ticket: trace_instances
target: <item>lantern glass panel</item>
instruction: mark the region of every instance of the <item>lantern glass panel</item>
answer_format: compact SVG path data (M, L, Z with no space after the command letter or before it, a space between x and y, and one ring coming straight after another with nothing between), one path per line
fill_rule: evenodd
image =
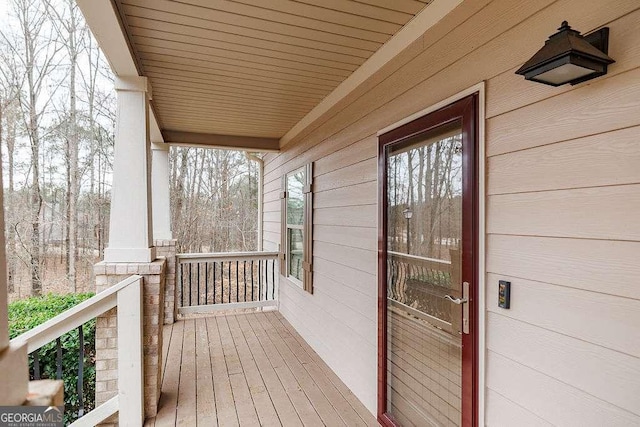
M542 81L554 85L558 85L581 78L596 72L595 70L579 66L579 65L568 63L556 68L555 68L535 76L535 80Z

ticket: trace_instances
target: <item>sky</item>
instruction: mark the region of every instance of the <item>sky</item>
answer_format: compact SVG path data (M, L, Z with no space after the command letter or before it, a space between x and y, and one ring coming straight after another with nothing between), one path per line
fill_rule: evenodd
M44 126L51 125L53 121L58 119L59 112L67 109L69 104L68 83L69 62L66 58L65 52L63 49L60 54L60 64L52 74L46 85L42 98L39 102L44 103L47 97L54 95L49 113L43 119ZM27 145L27 138L23 135L17 140L18 150L15 157L19 164L16 170L16 180L20 185L28 181L30 152ZM0 0L0 31L10 37L11 32L18 31L18 22L11 7L12 0ZM62 155L52 152L52 159L53 170L48 177L56 184L63 185L66 181L64 175L65 161ZM97 80L98 91L116 96L110 76L110 71L106 71L106 75ZM76 87L80 92L81 82L81 74L88 75L88 58L87 54L81 54L78 63L78 74ZM82 93L78 93L78 107L86 109L86 96ZM94 118L107 128L114 128L111 122L94 114ZM53 147L55 143L59 145L63 142L50 139L43 143L48 147ZM5 165L3 169L6 176L6 154L3 152ZM114 108L106 102L105 108L110 111ZM88 157L88 151L81 151L81 156ZM53 0L61 3L60 11L65 10L61 0ZM7 49L6 45L2 42L0 49ZM85 178L83 188L89 180ZM107 186L110 182L110 177L107 177ZM6 185L7 180L5 175L4 181ZM98 44L94 41L94 47Z
M0 24L2 24L7 21L8 7L9 0L0 0Z

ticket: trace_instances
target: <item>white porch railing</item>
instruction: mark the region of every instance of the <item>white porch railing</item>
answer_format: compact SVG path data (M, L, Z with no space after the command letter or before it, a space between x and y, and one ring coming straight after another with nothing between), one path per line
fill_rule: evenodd
M26 342L29 354L61 336L113 308L118 307L117 317L118 361L118 395L94 409L74 422L71 426L93 426L118 412L120 426L142 425L144 418L143 350L142 335L143 322L142 311L142 277L135 275L128 278L29 331L13 339L12 342Z
M179 314L203 313L222 310L243 309L273 306L277 306L278 258L279 254L275 252L238 252L234 253L199 253L177 254L178 268L177 276Z

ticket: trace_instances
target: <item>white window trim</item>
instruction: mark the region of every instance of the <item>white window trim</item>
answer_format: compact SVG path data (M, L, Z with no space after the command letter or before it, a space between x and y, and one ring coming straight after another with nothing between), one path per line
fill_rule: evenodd
M313 174L312 162L292 170L282 176L281 212L281 263L280 274L287 280L294 285L309 293L313 293L313 281L312 262L313 256L312 252L313 248L313 194L312 190ZM305 184L303 188L304 205L303 212L303 225L289 224L287 221L288 217L287 213L288 205L288 177L303 170L305 174ZM300 229L303 233L303 254L302 258L303 268L303 281L290 274L289 265L290 252L288 235L290 229Z

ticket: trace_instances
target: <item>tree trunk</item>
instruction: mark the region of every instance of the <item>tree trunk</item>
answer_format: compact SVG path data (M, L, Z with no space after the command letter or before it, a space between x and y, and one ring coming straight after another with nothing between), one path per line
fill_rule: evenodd
M68 252L69 256L68 269L68 279L71 285L72 291L76 292L76 261L78 257L78 213L77 206L79 193L78 158L78 142L77 119L76 90L76 77L77 55L76 30L77 32L76 14L74 10L75 4L74 0L69 0L68 4L70 15L70 20L68 28L68 49L70 60L70 68L69 72L70 84L70 122L68 144L69 173L68 214Z
M184 241L184 235L178 230L184 230L184 225L182 220L183 216L184 198L185 198L184 183L186 179L188 160L188 156L189 148L180 148L180 159L179 176L176 177L176 185L175 198L176 202L175 215L174 217L176 226L177 236L180 236L178 241L181 246L181 250L185 250Z
M40 142L36 109L36 97L31 85L32 78L29 78L30 84L30 107L29 116L30 138L32 156L31 157L32 178L31 199L31 219L32 223L31 234L30 257L31 285L32 295L37 296L41 295L42 291L42 285L40 277L40 213L42 205L42 198L40 184L39 153Z
M4 111L8 103L4 99L0 97L0 160L2 159L2 145L4 130L4 125L5 117ZM13 293L13 287L11 281L12 280L8 280L7 285L7 293ZM0 175L2 173L2 165L0 161ZM7 212L6 206L3 206L3 212ZM6 198L5 201L6 204Z
M7 258L8 280L8 292L15 292L16 268L16 249L15 208L14 204L15 196L14 180L15 158L16 126L15 116L7 126L7 135L6 139L7 143L8 177L8 190L5 199L6 211L8 220L7 223L7 244L8 254Z
M418 151L419 159L418 180L417 184L418 194L418 202L415 214L416 216L415 226L416 244L416 254L420 256L424 255L423 251L424 235L424 214L425 210L424 189L424 173L425 151L425 147L421 146Z
M414 150L409 150L407 154L408 154L408 186L407 207L413 209L415 208L414 199L414 188L413 165L413 156ZM409 247L412 240L411 235L416 233L411 233L410 226L411 221L409 219L407 222L407 253L409 253ZM415 219L413 222L415 223Z

